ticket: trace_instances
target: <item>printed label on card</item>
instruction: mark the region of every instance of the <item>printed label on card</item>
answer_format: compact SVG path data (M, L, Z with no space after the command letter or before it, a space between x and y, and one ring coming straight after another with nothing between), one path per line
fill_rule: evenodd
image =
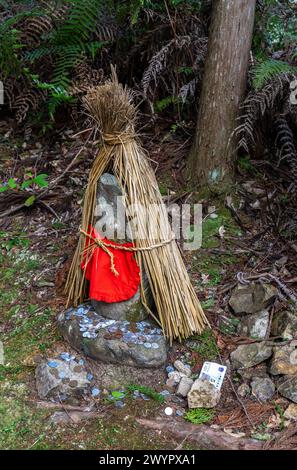
M204 362L204 363L199 376L200 379L208 381L214 385L218 390L220 390L222 385L227 368L227 367L220 364L215 363L211 362Z

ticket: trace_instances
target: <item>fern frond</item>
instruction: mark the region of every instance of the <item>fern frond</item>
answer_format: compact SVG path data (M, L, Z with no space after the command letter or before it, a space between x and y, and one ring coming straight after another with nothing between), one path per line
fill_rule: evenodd
M179 93L179 99L180 97L183 103L184 103L189 96L194 98L198 80L197 78L192 79L192 80L181 87Z
M105 43L97 41L93 41L86 44L74 45L62 46L64 45L55 45L47 47L39 47L31 51L27 51L24 55L27 60L32 63L46 56L51 55L55 56L56 55L63 55L68 56L73 54L78 56L82 53L89 54L93 59L97 52Z
M295 145L293 133L287 121L286 116L283 115L278 117L275 124L277 135L275 142L279 150L280 160L285 160L289 164L291 172L290 175L292 179L296 190L297 178L297 150Z
M63 23L55 32L52 37L52 44L60 45L67 44L80 44L88 40L91 33L95 31L97 19L98 19L102 4L102 0L72 0L70 3L71 7L67 17Z
M180 36L171 40L164 45L162 47L151 59L147 68L144 72L142 77L141 84L144 94L147 95L151 82L154 81L157 85L158 78L166 67L169 58L175 50L180 50L187 46L191 45L192 38L189 36Z
M278 60L270 59L265 61L258 64L252 69L253 85L256 90L260 89L269 81L277 75L284 73L293 72L291 73L297 72L297 68L285 62Z
M272 116L276 113L281 113L284 103L289 103L290 87L290 83L297 78L297 74L295 75L291 73L283 73L278 75L262 89L256 92L250 92L241 107L242 111L242 114L240 118L240 125L236 128L234 132L239 141L238 148L243 147L247 152L255 147L255 136L259 127L261 122L265 116Z
M36 110L38 107L41 101L43 101L45 97L44 91L35 88L26 89L23 93L20 93L16 99L13 104L12 109L16 110L16 114L15 114L17 122L20 123L24 121L28 114L29 110Z

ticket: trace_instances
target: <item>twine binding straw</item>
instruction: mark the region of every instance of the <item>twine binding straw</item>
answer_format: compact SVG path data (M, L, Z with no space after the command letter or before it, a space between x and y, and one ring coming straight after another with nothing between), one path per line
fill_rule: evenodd
M128 205L136 205L145 209L137 212L138 236L135 240L135 251L140 270L144 269L146 273L164 334L171 342L173 338L182 339L201 332L208 323L189 278L176 242L172 238L172 234L166 209L161 196L154 173L136 137L134 126L137 114L131 91L119 84L114 71L112 80L90 90L84 98L84 105L100 130L102 138L102 145L91 169L85 195L82 215L81 232L66 284L66 291L68 295L68 305L72 302L75 306L86 298L85 268L81 269L82 260L86 261L85 238L90 225L94 226L97 185L99 178L107 169L111 170L117 179ZM147 308L143 285L141 285L142 302ZM153 220L158 230L154 230L149 220ZM108 250L108 243L100 244L103 249ZM91 249L87 256L92 255ZM155 238L157 232L160 238Z

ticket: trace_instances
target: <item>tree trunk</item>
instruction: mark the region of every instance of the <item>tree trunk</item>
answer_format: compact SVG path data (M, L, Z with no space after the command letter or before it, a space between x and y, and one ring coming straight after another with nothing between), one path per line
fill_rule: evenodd
M236 149L236 141L231 135L235 128L240 103L245 93L247 72L253 30L256 0L214 0L207 55L199 107L197 126L194 141L189 157L189 169L192 182L197 185L197 179L199 185L207 183L211 184L220 182L231 174L231 159Z

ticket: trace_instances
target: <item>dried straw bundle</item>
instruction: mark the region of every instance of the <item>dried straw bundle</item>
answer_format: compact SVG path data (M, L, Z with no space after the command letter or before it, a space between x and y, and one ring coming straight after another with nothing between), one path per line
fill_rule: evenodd
M182 339L196 333L200 333L208 322L205 316L192 286L177 245L172 236L167 213L160 194L154 173L144 154L135 135L134 125L137 113L132 101L132 93L120 85L114 75L112 80L89 91L84 100L85 106L101 132L103 144L90 172L89 179L84 201L81 230L87 232L90 224L94 225L94 215L98 179L107 168L111 168L125 196L126 205L139 205L145 209L137 211L138 238L134 240L139 265L142 269L142 261L148 278L164 334L170 341L174 338ZM76 305L83 300L85 293L84 273L80 267L84 254L85 236L82 231L69 274L66 286L68 294L68 302L72 302ZM146 305L143 289L142 290L142 302ZM158 231L158 239L156 239L156 223ZM149 248L157 244L157 248Z

